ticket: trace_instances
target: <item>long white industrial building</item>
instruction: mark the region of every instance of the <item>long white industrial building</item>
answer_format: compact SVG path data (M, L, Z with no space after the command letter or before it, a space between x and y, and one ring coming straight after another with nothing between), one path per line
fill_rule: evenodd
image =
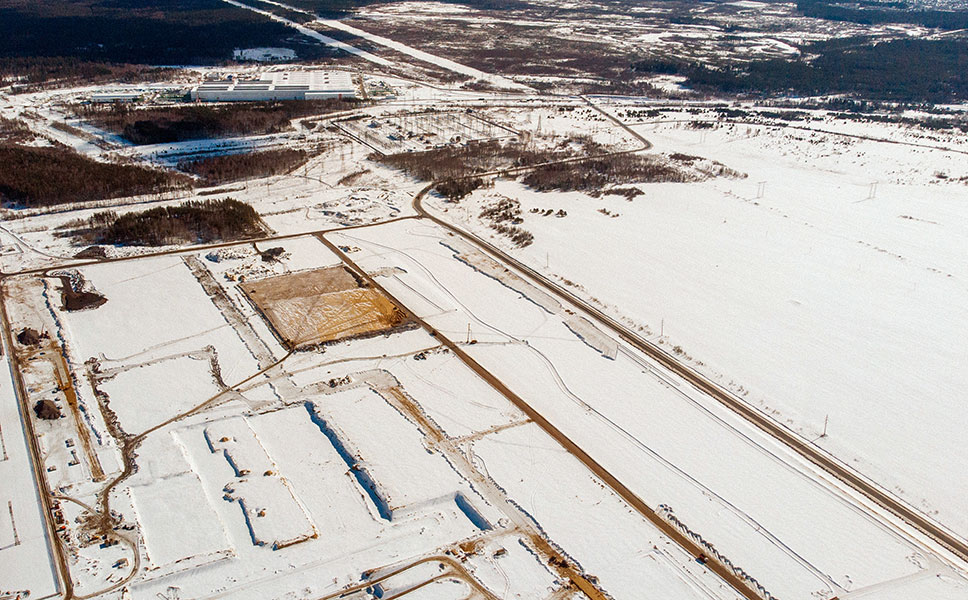
M357 98L357 90L350 73L339 71L288 71L264 73L257 79L231 79L206 81L191 89L192 100L211 101L263 101L286 100L313 100L337 98Z

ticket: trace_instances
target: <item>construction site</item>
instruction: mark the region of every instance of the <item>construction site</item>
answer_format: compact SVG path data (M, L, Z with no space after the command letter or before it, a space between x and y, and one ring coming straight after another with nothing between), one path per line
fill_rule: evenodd
M682 91L686 76L640 72L631 66L725 77L739 72L641 58L641 47L712 53L721 42L742 55L791 56L795 40L768 29L813 23L788 4L745 2L685 9L689 22L651 23L659 5L489 7L437 2L367 3L337 18L298 3L229 1L222 9L261 23L272 39L248 39L225 60L192 66L108 65L103 80L8 81L0 90L0 149L46 177L0 180L0 342L0 534L0 600L965 600L968 596L968 473L953 457L964 456L968 265L964 260L968 139L962 105L852 105L847 97L713 97L707 88ZM495 45L438 57L428 30L438 23ZM769 17L755 36L734 28L757 11ZM794 31L810 44L826 44L818 25ZM585 51L596 43L629 50L598 56ZM544 67L516 55L557 53ZM851 42L859 24L837 24Z
M347 135L380 154L393 154L403 152L416 152L453 144L464 144L516 137L519 133L505 126L490 122L470 110L458 111L401 112L384 114L376 118L355 118L337 121L333 124Z

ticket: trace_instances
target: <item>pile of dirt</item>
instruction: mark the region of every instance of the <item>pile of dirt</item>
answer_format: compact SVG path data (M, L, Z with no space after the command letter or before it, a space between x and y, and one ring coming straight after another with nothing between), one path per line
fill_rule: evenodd
M350 271L341 265L287 274L245 283L240 286L248 298L265 318L281 341L291 348L306 348L337 340L386 332L402 324L406 316L387 298L377 290L366 286Z
M97 308L106 302L107 298L95 292L84 290L84 280L78 273L75 276L63 275L58 276L62 284L61 289L63 309L70 311L74 311Z
M281 256L285 253L285 249L281 247L273 247L261 252L261 261L269 263L274 262L278 262Z
M63 416L54 402L48 399L44 399L37 402L34 407L34 412L38 418L46 420L54 420Z
M25 328L17 334L17 341L21 344L27 346L36 346L44 339L49 339L49 334L45 333L41 333L34 329L30 328Z
M101 246L94 245L86 248L75 254L74 257L80 259L105 259L107 256L105 248Z

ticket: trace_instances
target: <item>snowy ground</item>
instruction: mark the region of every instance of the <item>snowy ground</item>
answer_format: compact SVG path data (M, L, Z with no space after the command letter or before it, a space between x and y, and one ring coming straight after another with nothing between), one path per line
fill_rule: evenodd
M0 487L0 595L13 594L27 590L37 598L57 594L59 584L48 544L46 527L43 513L33 475L27 441L20 424L21 420L12 381L8 376L0 379L0 479L3 483ZM4 348L3 367L9 369L8 348ZM35 565L25 569L24 565Z
M779 597L830 597L938 567L937 562L886 526L865 516L836 490L819 486L808 469L791 460L788 452L756 436L717 407L709 405L624 346L615 360L604 357L565 327L561 315L549 316L547 306L455 259L443 231L425 225L402 222L352 233L330 235L364 249L353 258L368 270L399 269L384 285L446 334L461 337L468 324L477 343L466 349L607 467L616 470L650 506L670 505L681 519L710 540ZM880 548L875 560L867 559L869 547Z
M778 128L738 125L696 130L676 123L637 127L659 150L714 158L750 175L744 180L715 179L704 183L639 185L645 194L630 202L614 195L595 199L580 193L542 195L513 182L503 182L458 207L437 205L446 219L466 223L486 234L475 215L488 192L520 200L525 229L535 234L534 245L514 252L532 266L565 280L669 349L681 347L681 356L812 440L820 436L828 419L827 436L815 442L962 535L968 533L968 517L960 491L968 486L963 472L936 458L964 454L963 431L968 424L956 400L967 381L961 367L968 358L963 341L968 334L964 252L966 241L965 184L935 177L939 170L960 178L966 170L963 154ZM824 123L817 127L845 129L856 135L884 136L882 127ZM556 219L531 215L530 208L567 210L568 218ZM613 219L598 212L601 207L620 217Z
M650 511L640 511L478 372L440 336L448 338L651 508L678 520L781 599L962 600L968 596L966 566L612 335L583 314L460 238L416 215L412 197L427 184L381 165L355 137L394 135L432 109L457 124L442 138L471 137L465 110L522 139L583 135L619 151L641 144L585 102L594 102L629 123L665 156L712 158L743 174L686 184L632 183L641 196L540 193L503 178L454 204L429 194L423 205L440 217L491 241L586 299L963 537L968 536L968 473L958 467L968 420L960 406L968 334L967 139L958 132L841 120L813 110L807 119L782 124L760 114L726 121L711 103L539 96L510 79L335 20L313 24L362 38L358 49L300 24L284 23L322 43L339 46L381 70L361 76L386 101L359 109L352 137L325 122L291 133L133 148L109 136L109 151L169 167L181 155L267 146L326 147L293 173L164 197L129 198L67 209L6 210L0 229L0 258L12 333L29 326L51 335L37 347L4 348L4 365L16 351L30 404L52 399L65 417L33 422L49 488L58 495L57 540L46 540L10 379L0 384L0 595L30 587L32 598L53 594L60 553L79 596L122 599L480 598L578 600L576 577L595 583L611 598L735 600L740 594L660 531ZM342 252L436 332L412 322L371 335L290 351L239 283L340 265ZM255 206L266 226L265 238L201 248L106 248L113 262L77 264L82 242L61 232L108 208L122 213L194 199L234 197ZM3 98L0 113L12 117L37 109L32 128L102 161L109 158L93 127L74 134L51 126L68 119L55 105L95 90L75 88ZM368 8L372 18L450 19L474 27L512 24L463 6L399 2ZM700 24L657 33L617 19L609 44L717 45ZM516 200L534 244L518 249L482 222L481 210L501 197ZM505 92L471 92L411 81L412 71L386 75L412 57L427 67L490 83ZM71 266L108 302L76 313L61 307L54 272ZM742 51L763 56L791 53L783 37L754 35L736 42ZM563 39L589 33L537 19L525 25ZM117 520L106 541L90 516L106 503ZM744 0L722 10L741 19L746 11L787 12ZM278 260L262 260L264 251L279 248Z

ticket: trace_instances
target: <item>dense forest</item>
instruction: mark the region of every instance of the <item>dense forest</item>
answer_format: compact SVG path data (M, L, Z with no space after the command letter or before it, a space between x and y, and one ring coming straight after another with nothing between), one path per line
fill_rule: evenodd
M688 78L688 85L696 90L723 93L822 95L827 94L851 94L874 100L944 103L968 98L968 40L899 39L874 45L861 40L836 40L808 45L802 49L804 55L818 55L812 61L777 59L752 61L744 65L729 65L718 68L696 63L662 59L648 59L634 63L633 68L640 72L680 74Z
M153 193L190 187L191 179L186 176L136 165L125 165L99 162L79 154L68 148L60 146L41 147L23 146L7 142L0 144L0 202L8 206L34 207Z
M71 57L0 57L0 78L17 82L16 90L27 92L32 91L40 84L53 81L66 85L74 83L100 83L105 82L136 83L146 81L156 81L170 77L176 73L174 69L141 65L88 61Z
M838 0L797 0L797 8L805 16L870 25L889 23L899 23L946 29L960 29L968 27L968 11L954 11L914 9L909 7L906 2L901 1L879 2L869 1L846 6Z
M80 105L74 108L76 114L98 126L118 134L135 144L169 143L188 140L274 133L289 130L291 119L343 110L357 106L356 100L325 100L273 102L249 102L213 106L204 104L140 109L123 104L105 105Z
M22 84L32 84L49 80L94 80L131 78L146 71L145 65L213 64L231 59L234 48L268 46L293 48L303 60L334 55L334 50L295 33L288 27L269 18L228 4L219 0L45 0L0 0L0 78L18 78Z
M0 141L17 142L22 142L34 137L29 128L21 121L8 119L0 116Z
M88 220L84 238L100 244L156 246L185 243L200 243L256 237L263 233L261 220L257 212L249 205L230 198L220 200L192 201L179 205L154 208L145 211L128 213L119 216L112 211L97 213Z
M293 32L284 25L252 12L239 9L218 0L87 0L40 2L24 0L0 0L0 56L70 57L90 61L163 65L207 63L231 58L233 49L243 41L248 46L281 45Z
M198 160L179 163L178 169L199 176L206 185L214 185L252 178L284 174L304 163L310 156L309 151L285 148L239 154L214 156Z

